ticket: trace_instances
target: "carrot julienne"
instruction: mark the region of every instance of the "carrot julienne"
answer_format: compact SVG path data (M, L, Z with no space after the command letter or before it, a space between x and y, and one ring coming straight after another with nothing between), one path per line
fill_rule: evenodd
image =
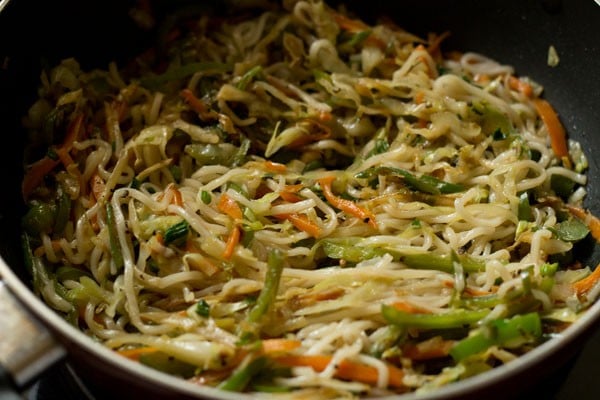
M342 359L337 365L334 374L338 378L358 381L373 384L377 384L379 375L378 371L375 367L346 359ZM296 366L307 366L313 368L316 372L321 372L326 369L334 357L326 355L284 355L275 357L277 363L291 367ZM402 370L390 364L387 364L388 374L389 374L388 381L389 386L397 388L404 388L403 378L404 374Z
M241 233L241 229L236 225L232 229L228 237L224 251L222 256L226 260L228 260L232 257L236 247L240 240Z
M222 194L219 200L218 207L219 210L232 218L237 221L243 219L243 213L239 205L236 201L226 194Z
M324 178L319 179L318 182L328 202L333 206L366 222L374 228L377 228L375 216L368 210L359 206L352 201L340 198L333 193L331 186L336 177L332 176L329 176Z
M555 155L561 158L566 158L569 156L567 139L565 130L556 112L550 103L546 100L539 98L535 98L533 103L541 119L547 128L550 138L552 148Z
M279 219L289 220L294 226L302 231L306 232L312 236L316 238L321 235L321 229L318 225L313 222L304 214L299 214L294 213L290 214L279 214L274 216Z

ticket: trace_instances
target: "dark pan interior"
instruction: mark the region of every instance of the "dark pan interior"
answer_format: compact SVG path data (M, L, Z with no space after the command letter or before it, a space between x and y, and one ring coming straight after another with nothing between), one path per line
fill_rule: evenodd
M600 149L600 71L600 7L592 0L410 0L381 2L352 0L343 2L362 19L373 21L380 15L385 15L409 31L425 37L427 33L450 31L451 35L443 44L442 50L474 51L490 56L500 62L514 66L517 74L531 77L545 87L545 96L556 108L569 135L582 143L589 159L589 192L585 205L600 216L600 166L594 156ZM157 32L144 31L132 25L128 12L135 0L40 1L30 0L12 0L0 15L0 130L5 144L0 150L0 169L3 181L0 199L0 254L25 282L30 281L21 261L19 222L23 206L19 196L22 171L22 153L25 137L20 125L22 117L35 97L41 68L45 65L52 65L65 57L75 56L85 67L106 67L111 60L124 60L153 41ZM589 243L578 250L591 266L600 262L600 252ZM187 0L160 0L156 3L166 11L198 2ZM547 55L550 44L556 48L561 62L555 68L547 65ZM215 0L209 4L209 8L224 8L229 4Z

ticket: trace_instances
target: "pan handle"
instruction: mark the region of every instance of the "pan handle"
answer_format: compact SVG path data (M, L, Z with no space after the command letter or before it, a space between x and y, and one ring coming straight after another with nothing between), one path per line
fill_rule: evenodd
M24 305L20 303L4 281L0 277L0 394L2 399L9 399L9 393L16 395L30 384L52 365L65 357L66 351L55 339L47 328L28 311Z

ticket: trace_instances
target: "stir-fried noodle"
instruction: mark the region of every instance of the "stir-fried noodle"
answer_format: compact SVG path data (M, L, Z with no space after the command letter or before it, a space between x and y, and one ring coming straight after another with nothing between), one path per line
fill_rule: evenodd
M25 121L32 134L22 192L30 208L23 218L25 251L38 294L82 331L128 358L203 385L244 392L288 392L327 397L375 396L432 389L508 363L571 325L598 295L597 274L573 258L575 244L594 232L596 221L584 208L587 161L578 143L568 139L554 109L542 96L542 85L481 54L442 51L445 34L418 37L385 20L370 25L341 8L334 10L321 1L287 1L279 8L222 19L204 16L177 22L159 45L122 66L113 62L105 69L85 70L72 58L43 73L39 94Z

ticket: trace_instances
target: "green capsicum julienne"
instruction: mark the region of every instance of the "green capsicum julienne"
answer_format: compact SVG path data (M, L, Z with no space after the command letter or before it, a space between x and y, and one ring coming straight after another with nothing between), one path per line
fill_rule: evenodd
M509 347L516 347L539 339L542 334L542 329L541 320L539 314L535 312L522 315L516 315L511 318L494 320L479 329L479 331L458 342L450 351L450 355L458 362L470 356L481 352L495 345Z
M273 250L269 252L267 263L267 270L264 285L254 306L251 310L248 316L248 321L252 323L258 323L262 317L268 310L274 302L284 265L284 260L280 251L276 250Z
M368 179L380 175L392 175L401 176L409 186L416 190L426 193L435 195L440 194L450 194L464 191L465 189L463 185L443 181L432 176L424 174L418 177L410 172L406 170L398 168L382 166L383 167L371 167L354 175L359 179Z

